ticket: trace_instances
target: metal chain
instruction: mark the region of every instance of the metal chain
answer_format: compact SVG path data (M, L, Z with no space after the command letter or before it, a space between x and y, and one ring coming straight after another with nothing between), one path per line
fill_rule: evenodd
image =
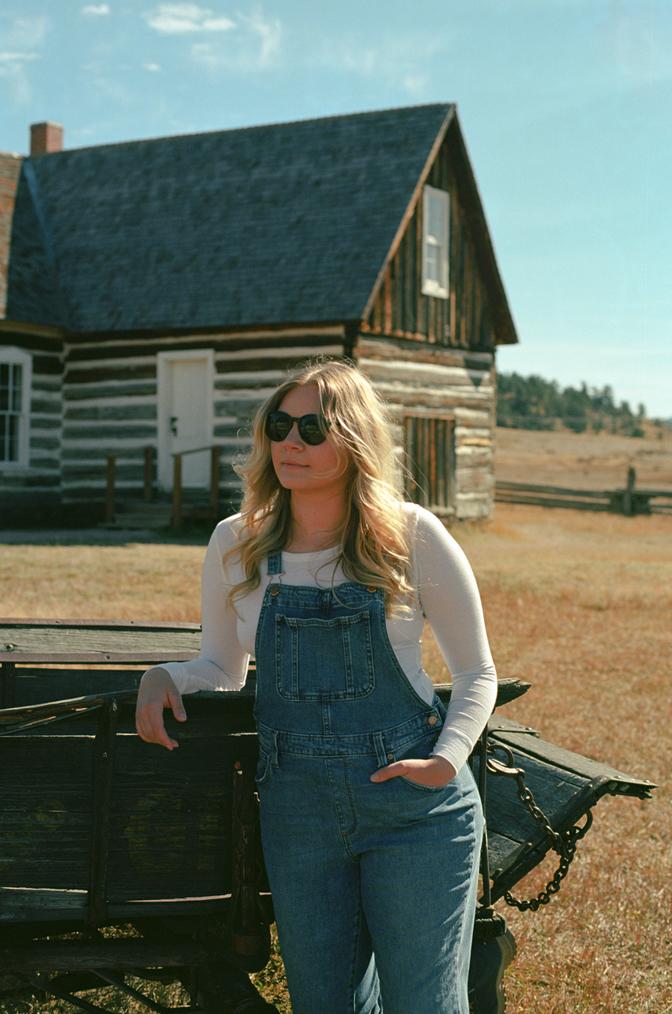
M566 877L570 865L575 855L577 841L583 838L592 825L592 813L589 808L586 812L584 826L575 825L561 832L554 830L549 820L537 803L530 789L525 784L525 769L515 766L512 750L503 744L495 745L488 741L488 751L490 755L486 761L486 765L489 772L515 778L517 786L517 793L521 801L534 819L541 823L554 851L560 856L559 865L553 877L536 896L527 900L516 899L509 891L504 893L505 901L511 906L523 911L529 910L534 911L550 902L553 895L560 890L562 880ZM505 754L507 761L506 765L492 755L498 750Z

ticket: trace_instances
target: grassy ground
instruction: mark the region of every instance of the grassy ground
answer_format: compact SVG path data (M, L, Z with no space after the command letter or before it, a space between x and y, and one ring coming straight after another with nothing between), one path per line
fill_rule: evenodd
M519 676L534 684L528 694L504 710L508 716L538 728L547 739L660 784L651 801L607 798L596 807L594 828L583 842L562 891L543 912L521 914L500 905L518 941L519 954L506 976L511 1014L664 1014L672 1011L669 880L672 811L667 774L672 764L672 747L669 734L669 687L672 680L669 621L672 598L672 521L666 517L636 518L498 504L493 519L482 527L462 525L452 529L472 562L480 584L493 653L501 676ZM199 574L204 544L24 545L20 541L0 548L0 585L3 589L2 613L7 616L79 617L198 620ZM265 995L289 1013L277 958L262 976ZM429 631L424 646L426 666L439 682L448 676ZM72 1009L59 1002L0 1008L34 1014ZM520 884L518 894L532 894L544 884L552 864Z

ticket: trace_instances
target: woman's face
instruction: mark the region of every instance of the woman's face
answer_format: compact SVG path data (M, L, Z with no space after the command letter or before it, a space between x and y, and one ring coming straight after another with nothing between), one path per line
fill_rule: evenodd
M317 445L309 445L301 439L296 421L284 441L271 441L271 458L278 479L282 486L293 491L341 494L349 484L350 474L348 455L336 447L331 434L327 434L326 440ZM291 389L277 407L295 418L311 413L320 414L320 401L317 385L311 384Z

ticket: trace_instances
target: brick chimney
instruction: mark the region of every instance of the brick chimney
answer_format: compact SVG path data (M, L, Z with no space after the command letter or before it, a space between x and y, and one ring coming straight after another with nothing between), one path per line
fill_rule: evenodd
M52 122L43 122L30 125L30 156L62 151L63 149L63 126Z

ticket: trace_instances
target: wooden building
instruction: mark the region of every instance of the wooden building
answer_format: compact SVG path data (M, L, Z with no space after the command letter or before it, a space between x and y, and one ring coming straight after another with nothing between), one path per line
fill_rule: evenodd
M350 356L383 394L394 418L399 456L412 475L399 474L408 496L447 516L482 519L491 511L494 490L495 346L518 341L454 104L434 104L281 124L62 151L62 130L55 124L33 125L30 157L0 153L0 524L14 522L38 510L43 518L101 516L105 493L107 457L115 454L117 495L141 497L151 448L151 483L161 497L172 490L174 453L216 446L222 502L235 507L240 485L231 466L247 445L252 412L288 370L316 352ZM183 483L192 490L208 488L212 454L204 451L183 457Z

